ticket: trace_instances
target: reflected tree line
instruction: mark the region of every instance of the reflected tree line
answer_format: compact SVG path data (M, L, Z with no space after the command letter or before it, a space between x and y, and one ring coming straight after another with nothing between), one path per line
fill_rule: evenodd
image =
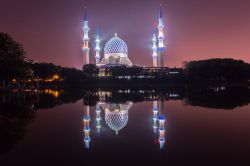
M0 96L0 144L1 154L11 149L24 135L26 126L36 117L37 110L52 108L59 105L67 103L73 103L79 100L83 99L83 105L95 106L98 102L113 103L124 103L131 102L135 103L145 101L158 101L181 100L188 105L230 110L241 106L248 105L250 101L250 89L246 87L215 86L207 87L199 87L184 86L180 87L151 88L104 88L80 89L68 91L64 90L59 90L47 89L36 92L32 91L22 92L13 92Z

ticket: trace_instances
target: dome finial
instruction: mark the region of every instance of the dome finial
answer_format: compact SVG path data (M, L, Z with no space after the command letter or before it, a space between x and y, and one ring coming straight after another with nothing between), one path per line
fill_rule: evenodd
M115 37L117 37L117 33L115 33Z

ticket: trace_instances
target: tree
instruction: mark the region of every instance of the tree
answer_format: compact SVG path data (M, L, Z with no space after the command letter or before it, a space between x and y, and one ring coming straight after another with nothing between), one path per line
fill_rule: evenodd
M222 82L242 82L247 81L250 77L249 72L250 74L250 64L244 63L244 62L240 60L226 59L207 59L209 60L194 61L190 61L192 62L185 63L185 72L189 80L196 81L203 81Z
M24 55L25 53L23 48L22 45L21 45L12 39L8 34L4 33L0 33L0 62L5 61L24 61L25 57Z
M35 64L31 64L31 67L33 71L33 75L36 77L40 78L44 80L48 78L51 78L53 75L61 73L60 72L61 68L51 63L33 63Z
M3 86L5 83L5 82L14 78L18 79L23 78L26 76L29 71L27 65L24 60L25 60L25 53L23 48L22 45L13 40L8 34L4 33L0 33L0 78L3 82Z

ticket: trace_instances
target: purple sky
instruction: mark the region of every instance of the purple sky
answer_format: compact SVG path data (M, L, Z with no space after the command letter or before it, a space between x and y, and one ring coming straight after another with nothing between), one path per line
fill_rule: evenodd
M0 11L0 31L9 33L13 37L19 42L23 44L29 58L42 62L52 62L59 65L80 68L83 64L83 60L81 47L82 43L82 30L84 15L84 6L87 6L92 39L90 44L93 46L94 33L97 25L99 25L101 33L102 47L107 40L114 36L115 31L127 43L129 51L129 57L134 64L145 65L152 65L151 54L151 43L153 24L158 15L159 5L163 3L164 19L166 24L167 40L167 50L165 56L165 66L181 66L183 61L203 59L218 57L227 57L244 60L250 63L250 0L84 0L1 0Z

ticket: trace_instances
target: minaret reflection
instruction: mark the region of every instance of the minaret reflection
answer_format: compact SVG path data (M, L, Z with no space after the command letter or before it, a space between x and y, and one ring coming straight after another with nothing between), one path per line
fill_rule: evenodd
M158 102L157 101L153 101L153 125L154 133L156 134L157 133L158 125Z
M86 106L86 109L84 111L84 116L83 120L84 126L84 138L85 148L89 149L90 147L90 139L91 141L90 136L90 119L91 121L90 114L90 107L88 106Z
M157 128L159 133L158 138L160 139L158 139L160 146L161 151L164 147L165 143L165 117L163 113L164 111L164 101L153 101L153 125L154 133L157 134Z
M99 134L100 133L101 125L101 112L100 103L97 103L96 108L96 125L97 133Z
M159 137L160 149L163 149L164 148L165 140L165 117L163 116L159 116L158 120L159 122Z

